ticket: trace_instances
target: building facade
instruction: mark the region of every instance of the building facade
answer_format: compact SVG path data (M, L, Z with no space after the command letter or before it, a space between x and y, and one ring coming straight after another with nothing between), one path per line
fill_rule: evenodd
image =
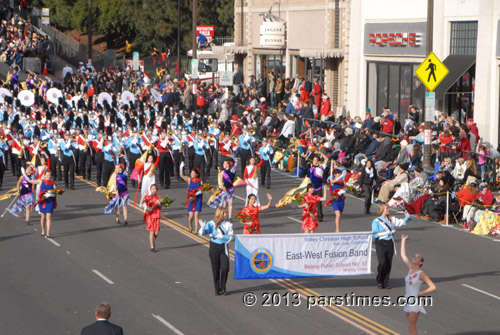
M348 51L349 47L348 42L350 10L350 1L344 0L282 0L277 2L262 0L235 0L235 47L228 50L235 53L235 61L236 67L242 67L246 78L253 74L258 78L263 77L268 83L266 90L271 91L274 81L272 77L277 74L284 78L297 77L312 81L317 78L323 85L325 91L330 96L334 111L342 111L346 104ZM283 35L279 36L279 27L267 40L265 36L268 25L262 23L266 21L284 24Z
M426 57L427 29L427 0L389 0L382 2L370 0L352 0L349 6L351 13L349 35L349 67L347 73L347 85L346 110L351 115L363 115L368 107L373 114L380 114L385 105L402 120L406 117L409 105L414 105L423 112L425 101L425 89L415 74L415 70ZM434 0L433 13L432 50L450 71L436 89L436 110L452 116L464 123L466 119L471 118L477 123L481 137L495 147L499 146L500 112L500 0Z

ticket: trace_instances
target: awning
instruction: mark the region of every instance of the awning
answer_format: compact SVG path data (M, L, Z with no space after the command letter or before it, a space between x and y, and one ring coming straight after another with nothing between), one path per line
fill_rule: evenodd
M340 58L344 56L344 50L342 49L336 48L338 49L300 49L299 53L300 57L319 58Z
M445 66L449 69L449 73L438 86L435 91L436 97L438 99L442 99L444 94L455 84L457 80L467 72L475 63L476 59L476 55L449 55L443 62Z

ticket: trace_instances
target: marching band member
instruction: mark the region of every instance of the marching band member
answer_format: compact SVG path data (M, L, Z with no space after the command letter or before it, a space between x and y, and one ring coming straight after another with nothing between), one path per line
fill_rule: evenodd
M12 170L14 176L21 177L21 168L25 163L25 148L24 133L20 130L17 135L13 134L12 138L11 151L11 155L13 163Z
M0 138L0 189L1 191L2 187L4 172L6 168L6 153L8 152L9 148L6 141L4 139Z
M189 132L187 135L186 133L187 149L188 147L187 152L189 163L189 170L192 170L194 166L195 154L194 142L196 137L196 133L195 135L193 130L193 133Z
M322 188L323 182L323 175L327 164L327 160L326 156L322 153L320 154L324 160L323 165L320 165L320 161L319 157L315 155L312 161L312 165L307 172L307 177L309 177L315 189L314 194L317 195L321 195ZM318 221L322 222L323 220L322 204L320 200L317 205Z
M206 222L201 221L200 226L199 235L209 235L210 237L209 255L211 262L214 284L216 296L222 295L226 295L226 285L228 277L229 269L228 243L232 240L233 232L232 224L227 220L228 210L220 207L216 209L214 220Z
M248 165L244 168L243 178L246 184L246 199L245 206L249 205L248 204L248 198L251 194L255 195L256 199L256 205L260 207L260 202L258 193L259 189L258 169L260 168L263 163L262 159L256 166L256 161L255 157L250 157Z
M225 133L223 138L220 138L219 143L219 151L223 157L231 157L232 155L232 151L234 144L231 139L231 135L229 133Z
M161 197L157 193L158 188L154 183L150 187L150 194L144 197L141 202L141 207L143 206L147 209L144 214L143 222L147 222L147 229L150 233L149 237L151 252L156 252L155 245L155 241L159 235L160 227L161 212L160 211L162 206L160 201Z
M104 138L104 134L102 130L99 130L97 137L97 139L91 142L93 149L95 153L96 171L96 181L98 186L102 186L102 182L101 184L102 179L104 160L104 151L103 153L105 139Z
M72 139L69 131L66 131L64 135L64 141L60 141L59 148L62 154L62 164L64 168L64 177L65 187L68 188L68 185L71 190L75 190L74 184L75 168L75 164L76 164L73 150L76 146L76 143Z
M119 211L122 207L124 220L124 225L127 225L128 211L127 207L130 203L127 185L127 180L129 164L128 160L125 155L119 155L125 159L125 164L121 163L115 165L116 178L116 193L109 203L107 205L104 210L104 214L112 214L114 211L116 218L116 223L119 224L120 220L119 221L120 215Z
M243 234L260 234L261 232L260 228L259 213L263 210L265 210L271 207L272 197L270 193L267 193L268 203L264 206L260 206L256 204L257 198L254 193L247 196L247 206L240 211L251 218L249 222L242 222L244 225L244 229Z
M182 148L184 143L183 141L181 132L182 128L178 127L179 128L175 128L173 136L172 135L173 142L172 146L174 162L174 172L177 179L179 181L181 180L180 173L180 166L181 162L183 159L183 155Z
M274 152L271 146L265 137L262 140L262 145L259 149L257 153L260 157L262 162L260 167L261 177L261 185L267 187L269 190L271 186L271 157Z
M114 168L116 172L116 165L118 162L118 158L119 154L114 146L114 141L112 136L108 135L104 140L103 145L104 145L102 149L104 154L103 171L103 185L107 185L110 177L111 177Z
M203 182L200 176L200 170L196 169L191 170L189 178L185 176L182 171L184 166L184 161L181 164L181 178L188 183L187 198L186 207L188 210L188 220L190 232L196 233L198 231L199 223L199 214L202 210L202 201L203 195L201 191L198 191L196 195L195 200L189 202L189 194L194 190L198 189ZM193 230L193 219L194 221L194 228Z
M306 233L313 233L318 227L318 212L317 210L318 206L321 202L326 200L326 186L323 187L323 196L321 197L315 194L317 193L315 186L312 183L308 184L306 189L306 193L303 197L305 202L298 207L303 208L302 219L302 230Z
M173 159L171 141L167 136L167 132L165 128L162 128L160 138L156 143L156 146L159 152L159 167L160 183L164 188L169 189L171 184L170 177L173 170Z
M89 130L88 126L84 126L83 133L78 136L77 141L79 152L80 157L79 158L80 168L79 170L83 178L84 179L91 180L91 168L92 164L91 160L92 156L92 149L90 144L89 144L92 139L92 135L89 135Z
M47 149L50 155L51 167L52 175L55 180L62 180L62 174L59 144L60 141L58 133L51 130L52 134L48 135Z
M17 189L19 196L19 198L11 210L11 213L16 216L18 213L25 212L25 222L28 226L30 218L30 208L34 203L33 191L33 187L30 183L29 180L33 179L34 172L35 170L33 165L28 164L25 170L22 170L22 175L19 179L17 185Z
M250 157L254 156L251 146L251 142L255 142L255 138L251 135L248 134L248 130L245 126L243 129L243 133L238 137L238 139L240 143L240 158L242 166L241 168L242 176L244 173L244 171L248 161Z
M195 169L199 169L201 174L201 178L204 179L205 175L206 158L205 147L206 144L201 133L197 133L195 140L193 141L193 145L195 152L194 162L193 167Z
M41 216L40 225L41 223L41 237L46 236L47 238L51 238L50 232L51 226L51 219L53 212L57 207L56 195L50 194L46 196L46 193L51 190L57 188L55 182L51 180L52 176L51 170L47 169L39 179L32 180L28 180L29 183L37 185L37 189L39 189L41 198L37 202L38 211L40 212Z

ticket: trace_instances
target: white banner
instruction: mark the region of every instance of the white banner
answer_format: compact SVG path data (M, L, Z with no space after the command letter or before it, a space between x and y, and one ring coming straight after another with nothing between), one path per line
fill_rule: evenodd
M232 86L233 84L233 73L230 71L220 71L218 72L219 78L219 85L224 86Z
M273 234L251 235L236 235L235 244L235 264L234 279L242 279L287 278L325 276L341 276L367 274L371 274L371 254L372 232L354 232L352 233L303 234Z

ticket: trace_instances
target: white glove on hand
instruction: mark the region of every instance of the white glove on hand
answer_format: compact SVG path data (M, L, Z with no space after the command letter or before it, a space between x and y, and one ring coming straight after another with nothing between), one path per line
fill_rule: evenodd
M179 169L180 175L184 175L183 171L185 164L183 160L180 164Z
M346 193L345 190L340 190L338 193L339 197L340 196Z
M198 231L199 235L202 235L205 227L206 225L206 221L200 220L199 221L199 227L200 225L199 232Z
M216 235L215 234L215 238L220 239L224 238L223 237L223 234L219 233Z

